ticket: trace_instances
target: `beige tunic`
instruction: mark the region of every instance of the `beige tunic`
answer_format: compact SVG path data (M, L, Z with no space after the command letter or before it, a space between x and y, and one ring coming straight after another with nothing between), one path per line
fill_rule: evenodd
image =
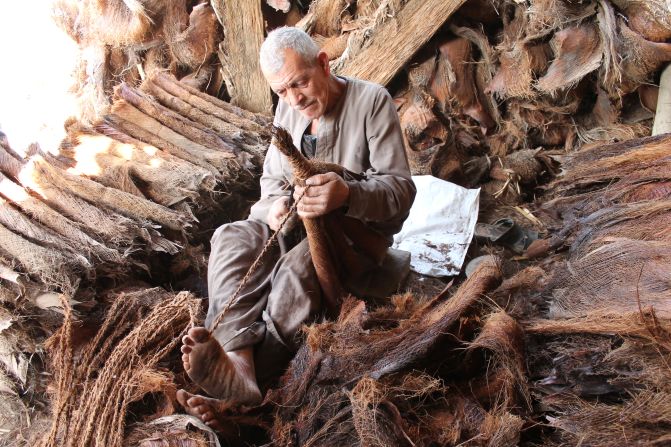
M350 171L365 175L365 180L346 179L351 190L347 215L361 220L391 240L407 216L416 191L410 175L397 114L389 94L379 85L347 78L346 88L338 103L331 112L320 119L317 139L316 158L341 165ZM283 367L295 349L295 336L302 325L319 314L321 307L321 294L306 240L284 254L275 248L229 310L215 335L227 351L255 345L257 375L263 373L271 375ZM266 155L261 183L261 199L252 207L249 220L223 225L214 233L208 271L208 284L210 303L206 324L210 324L224 307L271 233L267 224L268 209L279 196L288 195L292 179L292 169L286 160L272 144ZM297 145L311 122L280 100L274 123L288 129Z
M345 78L347 82L345 90L339 102L331 112L320 118L319 123L315 158L340 165L352 172L362 174L366 177L364 181L349 180L350 197L347 215L365 222L372 228L389 238L399 231L409 212L416 190L412 181L405 152L398 115L387 90L376 84L354 79ZM251 208L250 218L265 222L272 202L280 196L289 194L288 188L292 181L292 171L288 162L272 144L266 156L261 184L261 200ZM295 143L299 148L302 136L311 122L284 102L279 101L274 123L289 130Z

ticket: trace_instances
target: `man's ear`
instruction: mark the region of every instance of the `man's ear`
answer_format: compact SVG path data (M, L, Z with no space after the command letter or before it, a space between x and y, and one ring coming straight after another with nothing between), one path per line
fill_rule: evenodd
M317 62L321 69L323 70L326 75L330 75L330 68L328 56L324 51L320 51L317 56Z

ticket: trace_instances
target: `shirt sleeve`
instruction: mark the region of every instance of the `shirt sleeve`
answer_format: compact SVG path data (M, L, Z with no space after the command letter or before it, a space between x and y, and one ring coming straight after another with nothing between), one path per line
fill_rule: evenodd
M406 154L398 115L389 93L384 88L380 88L369 113L365 116L366 136L368 143L370 168L366 171L364 180L347 179L350 192L347 215L366 222L398 221L398 228L395 232L399 231L403 221L408 215L416 193L416 188L412 180Z
M289 184L283 174L281 163L281 155L278 150L274 145L270 145L265 158L263 168L263 173L260 181L261 191L261 198L250 208L250 218L268 224L267 216L270 208L275 200L282 196L290 196Z
M290 196L290 185L288 179L285 177L282 165L282 156L278 149L271 143L264 159L263 172L260 180L261 194L261 198L250 208L250 217L248 218L268 224L268 213L274 201L282 196ZM282 105L280 100L274 121L274 125L282 125L279 118L282 113Z

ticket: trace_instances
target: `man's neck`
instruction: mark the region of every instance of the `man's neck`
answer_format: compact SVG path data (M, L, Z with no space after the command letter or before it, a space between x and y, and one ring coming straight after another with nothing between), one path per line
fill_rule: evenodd
M325 115L331 112L336 107L345 90L346 85L346 81L331 74L328 84L328 93L327 106L325 111ZM319 127L319 117L311 121L310 132L312 135L316 135Z

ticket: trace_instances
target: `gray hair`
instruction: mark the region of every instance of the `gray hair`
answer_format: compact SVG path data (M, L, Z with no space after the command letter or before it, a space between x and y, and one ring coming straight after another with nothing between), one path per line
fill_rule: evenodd
M302 57L304 61L311 65L315 63L319 52L319 48L312 38L306 32L294 27L280 27L270 32L260 48L260 65L262 70L271 73L276 73L281 70L284 64L284 50L291 48Z

